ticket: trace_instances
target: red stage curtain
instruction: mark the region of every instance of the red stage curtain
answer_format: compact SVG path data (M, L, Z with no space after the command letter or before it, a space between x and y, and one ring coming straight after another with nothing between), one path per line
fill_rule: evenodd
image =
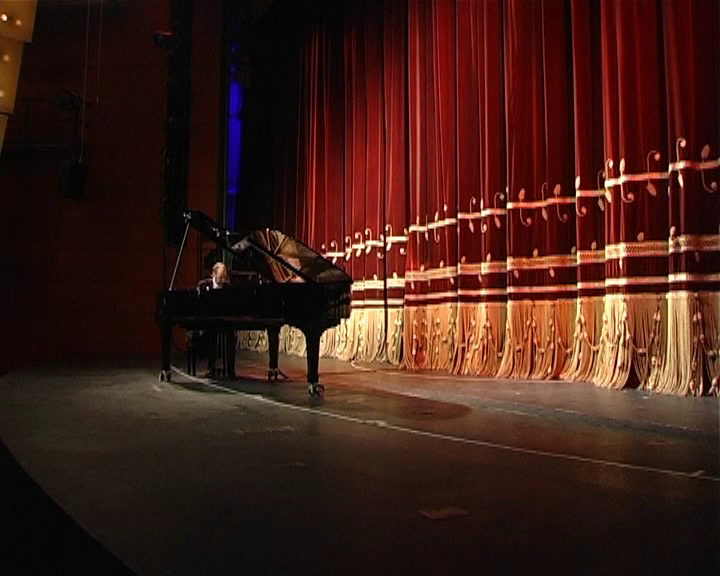
M360 3L350 1L334 3L329 10L322 2L310 3L308 27L300 47L300 81L297 110L297 138L278 147L274 203L297 208L295 221L288 224L287 211L274 206L271 212L271 224L289 230L347 270L353 277L353 320L323 337L322 352L346 359L389 360L398 364L401 352L406 236L407 131L406 127L407 13L403 3ZM300 334L290 330L283 332L282 348L287 351L303 353L305 344ZM295 181L298 190L287 189Z
M507 292L506 285L506 241L507 231L506 212L505 113L503 79L503 6L499 0L480 2L465 0L457 3L457 67L460 72L457 79L458 185L458 239L459 247L457 344L453 369L458 373L496 376L504 346Z
M573 349L562 378L591 381L595 376L602 333L603 299L605 292L605 241L604 224L606 212L605 191L603 185L603 132L600 24L600 1L572 0L571 7L573 73L573 99L576 214L576 250L578 298L573 338Z
M720 373L720 228L720 50L720 4L711 0L684 3L665 1L662 6L666 98L667 136L663 159L668 164L667 192L669 199L669 292L667 296L667 341L653 355L650 362L655 366L648 386L663 392L678 394L717 392ZM657 187L658 195L663 194L665 187Z
M564 369L572 342L572 329L577 291L576 285L575 206L573 168L572 114L570 24L565 17L566 4L560 0L536 1L511 0L506 3L505 40L506 68L505 80L507 120L508 196L508 326L505 352L499 374L506 377L541 378L557 376Z
M349 1L315 5L302 43L297 139L287 144L296 153L280 155L275 186L289 192L286 203L297 208L297 234L351 271L355 281L352 318L325 337L324 352L348 359L390 360L411 369L428 368L511 378L590 380L603 387L637 386L672 394L717 392L720 347L720 193L717 189L720 172L720 9L714 0L484 0L422 0L363 3Z
M457 144L456 140L455 7L451 0L409 2L408 7L408 62L409 174L410 220L406 272L405 357L407 366L446 369L451 366L454 348L455 303L457 296L457 170L456 166Z

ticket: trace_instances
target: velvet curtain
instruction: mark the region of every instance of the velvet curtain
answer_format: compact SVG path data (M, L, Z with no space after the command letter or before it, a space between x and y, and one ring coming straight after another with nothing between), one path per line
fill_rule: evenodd
M720 363L720 192L720 10L714 0L480 0L413 0L364 3L348 1L316 5L301 47L297 139L285 143L296 154L278 153L276 196L297 209L298 236L350 271L354 279L352 318L324 336L323 353L354 360L388 360L408 368L512 378L590 380L603 387L635 385L666 393L683 394L717 392ZM297 182L296 191L280 183Z

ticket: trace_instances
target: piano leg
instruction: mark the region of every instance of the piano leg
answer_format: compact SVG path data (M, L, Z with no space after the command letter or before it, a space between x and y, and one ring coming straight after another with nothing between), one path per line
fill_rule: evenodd
M168 320L163 318L161 321L161 341L162 363L161 373L158 378L162 381L171 381L170 360L170 350L172 326Z
M277 380L279 373L278 365L279 349L279 328L277 327L267 328L269 358L268 381Z
M308 369L307 374L308 388L310 395L320 395L325 388L318 383L319 379L318 369L319 363L319 344L322 331L315 328L304 330L307 348L307 365Z

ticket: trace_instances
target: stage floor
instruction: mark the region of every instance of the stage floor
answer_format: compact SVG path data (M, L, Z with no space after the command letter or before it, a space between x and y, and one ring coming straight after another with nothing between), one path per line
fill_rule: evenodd
M304 358L280 357L289 381L265 383L266 356L247 352L238 357L239 380L210 382L174 372L172 383L159 382L156 359L50 366L13 372L0 379L0 439L28 476L53 500L36 498L27 517L21 504L2 504L6 534L14 544L0 557L0 573L36 567L53 540L68 547L57 568L64 572L87 561L91 539L57 540L61 535L28 524L45 521L43 514L67 514L65 523L52 521L53 530L83 530L109 553L92 555L94 567L148 574L607 574L720 574L720 422L718 398L666 398L637 391L605 391L588 384L483 380L430 373L407 373L383 366L357 366L321 358L320 379L327 389L323 400L307 397ZM16 470L10 487L0 484L0 498L30 498Z

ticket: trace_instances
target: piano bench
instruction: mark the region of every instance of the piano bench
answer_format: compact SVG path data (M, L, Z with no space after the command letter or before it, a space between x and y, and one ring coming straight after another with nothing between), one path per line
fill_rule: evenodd
M197 358L207 358L209 363L211 356L209 346L216 346L215 359L222 359L221 368L217 371L221 375L226 376L234 374L234 366L229 366L228 362L234 362L234 354L230 355L229 346L237 346L234 337L232 342L227 340L230 336L224 331L215 332L215 340L212 341L207 332L202 330L187 330L186 337L187 373L192 376L196 376L196 372ZM209 372L215 373L215 367L208 366ZM230 356L229 360L226 356Z

